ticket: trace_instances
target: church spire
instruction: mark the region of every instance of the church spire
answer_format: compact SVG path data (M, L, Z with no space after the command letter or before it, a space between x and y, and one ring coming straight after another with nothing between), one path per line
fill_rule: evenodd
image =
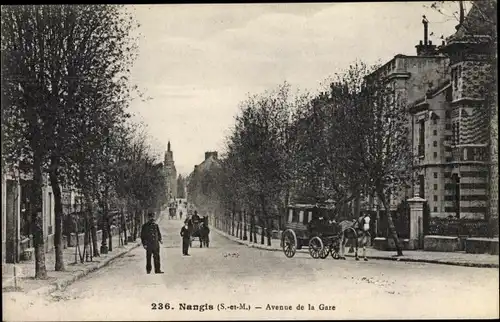
M171 145L169 140L167 146L167 151L171 151Z

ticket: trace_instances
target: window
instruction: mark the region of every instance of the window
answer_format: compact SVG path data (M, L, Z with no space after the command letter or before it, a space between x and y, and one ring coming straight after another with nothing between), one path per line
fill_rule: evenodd
M437 141L433 141L433 146L436 147L437 147L438 143Z
M458 122L454 122L453 125L452 129L453 143L456 145L460 144L460 135L459 126Z
M434 172L434 178L438 178L438 173L436 172Z
M308 214L303 216L302 224L307 225L309 223L310 219L310 216L312 219L312 211L309 211L305 214Z
M452 124L449 123L445 124L445 128L446 130L450 130L451 129L451 125Z
M438 197L439 196L435 195L434 194L433 199L436 203L438 201Z
M426 121L422 120L418 123L420 123L419 134L419 141L418 154L421 158L422 157L425 155L425 122Z
M458 88L458 77L457 68L453 68L452 70L453 86L454 90L457 90Z
M438 190L438 185L436 184L434 184L434 190Z
M437 152L434 152L433 155L434 159L436 159L438 155Z
M438 212L437 207L433 207L433 212L437 212L437 210Z
M437 130L433 130L433 135L436 136L437 134Z
M437 123L437 119L435 118L434 117L432 121L435 126Z
M450 117L451 119L451 111L450 110L446 110L445 113L445 118L449 119Z

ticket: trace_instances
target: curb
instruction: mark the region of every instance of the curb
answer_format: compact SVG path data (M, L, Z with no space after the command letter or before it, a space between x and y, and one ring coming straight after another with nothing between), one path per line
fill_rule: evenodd
M365 256L369 259L384 260L396 261L401 262L416 262L434 264L448 265L455 266L471 267L482 268L499 268L500 265L495 263L475 263L452 261L442 260L424 259L412 258L396 257L374 256ZM282 251L278 248L271 248L268 246L249 242L240 240L217 229L213 228L215 232L224 237L239 244L249 246L247 247L271 251ZM304 250L297 250L297 252L302 253L308 253ZM347 254L344 256L354 258L354 255Z
M81 271L78 271L77 273L59 281L57 281L47 286L43 286L37 289L27 292L28 295L36 295L34 296L46 295L58 290L62 289L70 285L80 279L110 264L114 260L122 257L134 249L141 245L140 241L134 245L129 248L124 250L119 253L116 253L94 266L89 267L85 268ZM160 215L158 219L157 218L157 223L161 222L163 215Z
M123 256L139 246L140 246L140 242L136 242L136 244L129 248L119 253L113 254L113 256L107 258L101 262L100 261L97 265L85 268L81 271L78 271L76 274L55 282L47 286L44 286L34 290L27 292L28 295L34 295L38 296L42 295L46 295L58 290L62 289L70 285L80 279L88 275L93 272L98 270L110 264L114 260Z

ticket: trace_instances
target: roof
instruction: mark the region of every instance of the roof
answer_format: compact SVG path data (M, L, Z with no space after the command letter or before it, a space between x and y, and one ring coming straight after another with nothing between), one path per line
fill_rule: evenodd
M201 172L209 170L215 166L218 167L222 166L221 165L220 160L212 155L209 156L209 157L202 162L200 164L196 165L195 171L191 172L192 173L188 176L191 177L195 172Z
M484 41L487 42L492 37L496 35L496 27L497 23L496 12L496 1L485 0L483 1L473 1L471 10L464 19L463 23L459 25L457 30L454 34L447 38L447 43L451 44L454 43L480 42Z

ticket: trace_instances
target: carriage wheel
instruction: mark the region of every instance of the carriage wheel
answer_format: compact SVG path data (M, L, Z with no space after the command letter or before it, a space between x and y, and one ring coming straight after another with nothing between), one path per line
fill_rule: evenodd
M316 236L309 240L309 252L311 256L312 257L316 259L321 257L324 248L323 241L317 236Z
M333 259L339 259L340 257L338 250L336 249L336 245L331 245L330 249L330 253Z
M323 247L322 251L320 253L320 258L323 259L327 258L330 253L331 249L331 247Z
M296 251L297 245L297 238L295 232L292 230L288 229L283 232L282 239L282 245L283 251L286 257L290 258L294 256Z

